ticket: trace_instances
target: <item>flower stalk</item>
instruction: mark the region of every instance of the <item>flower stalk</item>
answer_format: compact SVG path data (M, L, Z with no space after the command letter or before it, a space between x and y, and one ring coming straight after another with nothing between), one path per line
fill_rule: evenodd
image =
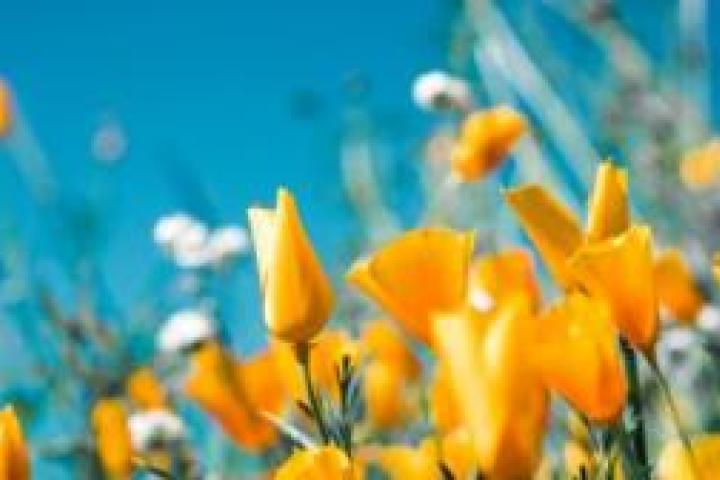
M621 338L620 341L621 350L624 358L626 371L628 379L628 405L632 418L630 437L631 450L635 461L639 467L639 480L648 480L650 468L648 460L647 447L644 422L642 408L642 403L636 355L629 343L625 338Z
M313 385L310 364L310 344L306 342L295 344L295 350L297 361L301 366L303 373L303 378L308 399L310 409L315 421L323 444L328 444L330 439L329 432L324 417L317 393Z

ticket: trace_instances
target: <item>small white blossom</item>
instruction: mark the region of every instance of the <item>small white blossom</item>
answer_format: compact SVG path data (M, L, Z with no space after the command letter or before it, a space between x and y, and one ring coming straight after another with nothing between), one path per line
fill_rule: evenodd
M155 446L160 445L165 445L183 439L185 435L185 426L181 418L169 411L165 410L153 410L145 412L141 412L133 414L129 417L128 422L132 445L135 451L142 452L150 450Z
M174 244L180 236L194 224L195 220L189 215L180 212L161 217L156 223L153 230L153 238L155 243L160 247L166 250L171 250Z
M221 265L233 258L249 251L250 243L248 232L243 228L231 225L231 226L222 227L215 230L210 234L207 245L214 264Z
M468 110L472 105L472 96L468 84L463 80L453 76L445 72L436 70L421 74L415 80L413 87L413 99L417 106L426 110L442 110L449 109Z
M720 336L720 307L708 304L702 307L697 318L697 326L702 330L711 335Z
M215 332L212 320L206 311L201 309L184 309L172 314L163 326L158 334L157 343L159 350L165 353L174 353L179 352L196 344L209 339L213 337Z

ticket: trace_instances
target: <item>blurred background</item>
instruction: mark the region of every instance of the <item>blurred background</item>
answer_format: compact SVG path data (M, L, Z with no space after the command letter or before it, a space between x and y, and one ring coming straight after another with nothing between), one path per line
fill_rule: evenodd
M709 276L708 254L718 247L718 160L683 175L682 162L686 152L711 140L720 118L720 37L714 30L720 19L720 3L703 0L633 0L455 1L451 0L222 2L138 1L118 2L4 2L0 9L0 77L10 97L12 128L0 143L0 400L21 405L40 478L64 478L76 459L68 453L88 429L83 415L97 391L79 373L89 365L119 372L153 358L156 330L173 310L200 302L213 304L222 333L237 352L252 353L265 344L254 267L244 236L247 206L273 203L276 186L285 185L295 193L313 242L337 280L351 260L399 228L424 223L436 202L447 202L444 223L480 229L482 248L527 241L507 213L498 212L500 188L530 179L550 185L580 210L597 160L609 156L630 169L635 214L655 224L661 242L681 244L701 279ZM413 102L412 85L418 75L439 68L469 82L476 108L507 102L522 111L533 121L533 135L486 185L453 193L453 200L433 198L443 187L436 161L459 119L457 112L427 112ZM184 265L167 254L152 233L159 219L177 212L187 212L211 230L230 225L238 227L233 259L222 266ZM100 346L109 338L117 355L108 357Z

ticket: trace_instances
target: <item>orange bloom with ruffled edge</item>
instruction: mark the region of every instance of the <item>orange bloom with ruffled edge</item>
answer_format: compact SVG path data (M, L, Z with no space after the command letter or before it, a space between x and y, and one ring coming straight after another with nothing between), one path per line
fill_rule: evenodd
M459 137L451 153L451 165L454 176L465 182L471 182L481 179L499 167L502 162L507 158L514 146L527 130L527 122L523 116L508 106L501 105L490 109L471 113L465 119L462 124Z
M638 226L629 229L626 233L599 243L587 245L578 250L570 262L575 275L590 294L606 301L609 305L613 321L629 342L638 348L649 358L653 358L653 351L658 330L657 302L653 274L652 244L650 227Z
M607 161L598 168L594 188L588 203L589 207L587 229L584 235L574 215L542 187L535 185L523 186L506 192L506 199L559 285L568 291L582 288L609 303L613 322L622 335L648 356L652 355L658 327L654 280L652 268L652 249L649 229L629 226L627 174Z
M149 410L158 410L167 408L167 394L164 387L160 382L151 368L147 367L142 367L135 370L128 378L126 382L126 390L129 397L136 408L142 411Z
M611 423L617 420L623 410L627 395L627 383L609 310L605 303L577 292L565 297L542 314L539 320L536 351L537 367L548 387L562 395L574 407L593 421Z
M265 322L271 334L285 341L298 344L307 342L321 330L331 315L334 303L334 295L329 281L303 227L294 198L287 190L280 188L277 193L276 209L250 208L248 214L256 255L258 274L263 295Z
M519 296L513 301L509 301L491 314L482 314L469 308L455 313L436 315L434 325L434 332L441 362L446 365L464 424L472 438L475 457L482 472L492 478L527 478L532 475L541 457L542 441L545 432L548 409L548 396L535 369L532 356L535 332L535 323L525 298Z
M467 303L467 273L474 242L474 234L439 228L420 228L406 233L384 246L368 258L355 263L347 275L348 281L383 307L411 336L427 345L431 345L431 315L438 312L457 310Z
M121 400L117 398L108 398L99 399L92 409L91 419L95 435L95 443L98 457L103 470L106 476L113 480L130 479L133 471L132 460L133 452L128 424L127 412Z
M692 325L705 301L691 270L680 251L676 249L668 249L660 254L655 260L654 267L654 274L658 300L661 306L667 309L676 320L687 325Z
M285 409L288 397L275 357L268 351L260 353L248 360L238 362L217 343L212 342L205 345L192 356L192 370L185 385L185 391L188 397L196 402L216 420L227 434L241 447L253 451L266 449L277 441L277 432L275 426L263 416L264 412L277 416Z
M0 413L0 480L26 480L30 479L30 465L28 452L22 429L12 406L5 406Z

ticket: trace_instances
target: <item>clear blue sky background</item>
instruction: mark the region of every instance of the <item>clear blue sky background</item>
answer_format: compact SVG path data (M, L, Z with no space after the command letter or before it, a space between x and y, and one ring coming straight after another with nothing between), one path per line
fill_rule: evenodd
M155 217L184 206L186 198L168 185L168 162L181 161L216 206L221 221L244 222L244 209L254 201L272 202L276 185L285 184L297 193L310 228L325 251L344 239L347 213L339 204L337 139L346 93L343 83L352 72L361 72L372 84L372 104L383 114L401 119L412 114L419 120L401 126L410 137L427 118L415 114L408 91L415 73L445 64L445 34L451 9L444 0L385 1L285 0L271 2L227 1L130 0L119 2L4 2L0 8L0 72L9 82L65 190L83 192L96 180L89 149L90 136L104 115L110 114L124 124L129 140L129 156L113 172L115 190L110 194L113 243L106 259L110 282L122 297L132 296L132 284L157 256L148 233ZM10 162L0 163L0 210L14 218L22 214L28 201ZM320 110L312 120L300 121L292 115L293 98L298 91L313 91L320 99Z

